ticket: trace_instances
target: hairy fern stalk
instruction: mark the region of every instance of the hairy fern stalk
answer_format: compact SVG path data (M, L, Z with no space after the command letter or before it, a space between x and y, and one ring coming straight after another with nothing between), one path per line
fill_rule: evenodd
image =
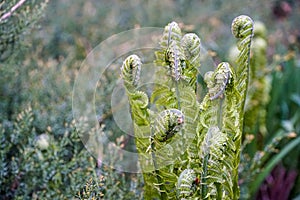
M237 39L237 46L239 53L235 63L230 64L226 62L220 63L216 69L205 74L204 78L208 91L202 102L198 102L197 79L199 75L198 70L200 66L200 39L196 34L190 33L183 35L177 23L172 21L165 27L160 44L161 49L155 52L156 78L156 84L150 96L139 89L139 79L142 65L141 60L137 55L132 55L126 58L121 69L122 76L130 104L135 134L135 139L145 183L145 199L239 199L238 170L243 124L244 108L247 91L249 68L250 45L253 33L253 23L250 17L243 15L235 18L232 24L232 33Z

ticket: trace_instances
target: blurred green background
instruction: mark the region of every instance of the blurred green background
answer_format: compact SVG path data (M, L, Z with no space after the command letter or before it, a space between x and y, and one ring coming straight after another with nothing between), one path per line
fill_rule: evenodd
M1 164L0 199L66 199L77 198L132 199L142 198L142 181L140 175L123 173L102 165L87 152L81 142L72 120L72 88L82 62L93 48L112 35L134 28L145 27L163 27L171 21L179 22L184 32L194 32L199 35L205 48L213 53L214 62L228 61L229 48L236 42L231 35L230 26L233 18L241 14L249 15L256 21L262 21L267 29L267 75L271 82L270 101L267 107L267 135L254 140L259 144L245 150L247 154L251 155L260 150L278 133L295 133L297 138L300 133L300 59L299 55L300 41L300 0L279 1L237 0L226 1L216 0L193 0L189 1L179 0L168 0L164 1L152 0L136 1L110 0L50 0L46 8L33 28L23 30L19 40L20 46L14 49L10 57L0 62L0 125ZM283 168L296 174L287 195L289 199L300 198L300 162L300 150L299 146L288 153L280 163ZM277 148L282 150L289 140L289 138L280 142ZM122 145L125 139L114 138L116 145ZM264 195L251 195L251 199L265 199ZM280 187L275 187L277 192L283 192L285 188L283 183ZM41 146L43 134L46 138L46 145ZM112 159L118 159L118 155L112 151ZM108 118L103 124L109 124L112 119ZM275 192L270 187L269 193Z

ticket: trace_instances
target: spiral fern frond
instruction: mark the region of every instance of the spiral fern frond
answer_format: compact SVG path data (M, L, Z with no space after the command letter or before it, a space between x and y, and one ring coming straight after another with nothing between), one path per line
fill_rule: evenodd
M231 68L228 63L222 61L218 66L214 72L210 71L205 74L204 80L207 84L208 92L200 106L203 114L201 114L200 122L201 126L207 128L212 125L221 127L222 115L222 102L216 100L220 99L224 99L225 89L232 87L233 81L233 72Z
M170 45L172 41L178 42L179 43L181 39L182 35L181 30L179 26L176 22L172 21L174 22L169 23L165 28L163 33L162 38L160 42L160 45L162 49L167 49Z
M206 81L210 84L208 84L208 90L210 97L211 95L210 99L213 100L219 98L223 98L224 91L228 84L232 84L232 75L233 73L230 67L229 68L229 63L223 62L219 64L216 70L212 75L212 77L206 77L206 79L212 79Z
M240 161L240 150L242 134L243 127L244 111L245 104L248 86L249 76L250 47L253 36L253 22L251 18L244 15L242 15L235 18L232 23L232 33L237 39L237 47L239 51L239 55L236 61L237 66L236 67L236 74L237 74L235 83L236 95L235 95L237 104L234 112L231 111L232 115L236 115L235 119L235 123L238 127L235 131L235 135L233 139L235 144L236 153L233 173L233 178L235 181L233 186L233 190L236 198L240 197L239 196L238 175L238 165ZM234 109L229 107L229 111Z
M180 176L178 177L177 188L177 198L180 199L185 199L191 197L195 191L197 186L199 183L196 173L193 169L185 169L185 170L181 172Z
M232 31L236 38L239 53L234 70L227 62L221 62L214 71L207 72L204 78L208 91L201 103L197 101L197 83L198 69L200 65L200 38L194 34L187 34L182 37L181 31L177 23L173 22L165 27L160 44L161 49L155 52L156 59L154 62L156 66L155 83L150 100L144 92L138 90L138 82L141 64L140 59L134 55L126 59L122 67L122 76L130 104L136 138L136 144L142 169L148 169L143 174L145 182L145 199L231 199L235 200L239 199L238 170L243 124L244 108L248 82L250 46L253 32L253 24L250 17L242 15L233 20Z
M178 43L179 45L182 35L181 30L176 22L172 22L165 26L164 30L160 43L160 50L155 52L156 58L156 60L154 61L157 66L166 66L167 64L165 60L165 54L167 49L168 49L172 42Z
M267 71L267 62L266 53L267 49L266 32L266 28L262 22L254 22L254 36L253 41L251 47L250 70L249 89L247 94L247 98L245 108L245 118L244 131L248 134L252 134L256 135L258 133L263 136L267 134L267 130L265 121L266 119L266 106L269 101L269 95L270 85L268 80Z
M131 55L125 59L121 68L121 74L126 88L128 89L132 89L137 87L140 76L141 67L142 63L140 59L137 55Z
M183 75L183 69L187 68L186 67L185 58L183 50L180 45L179 47L176 41L172 41L166 51L166 58L167 67L170 72L170 76L176 81L179 81L180 78L184 78Z
M172 157L173 149L168 144L173 136L181 131L184 123L184 117L181 111L174 109L170 109L161 112L158 114L153 123L151 131L150 144L149 149L152 157L152 161L155 169L153 173L157 180L156 187L157 191L161 194L162 199L174 197L176 195L175 190L175 185L177 178L176 174L172 172L171 166L161 167L160 166L164 166L164 162L168 162L169 158Z
M239 76L237 78L237 90L240 91L243 101L242 106L244 107L246 92L247 92L247 88L249 76L249 67L250 51L251 41L253 37L253 20L249 17L245 15L242 15L235 18L232 23L232 33L237 39L237 47L240 52L236 62L237 63L236 72Z
M140 58L136 55L131 55L126 58L121 68L121 76L124 82L124 83L131 107L131 112L134 123L138 125L149 125L149 112L147 108L148 106L149 101L148 97L145 92L139 91L138 92L137 87L140 76L141 66L142 64Z
M182 129L184 122L184 116L181 111L180 111L176 109L170 109L164 111L159 114L155 120L153 126L154 130L153 141L156 143L154 144L159 143L166 142L173 136Z
M200 66L200 53L201 49L200 45L201 45L200 39L196 34L192 33L187 33L189 34L185 34L181 40L181 45L184 50L185 58L186 56L186 68L183 70L183 74L190 86L196 89L196 83L198 71L198 69Z

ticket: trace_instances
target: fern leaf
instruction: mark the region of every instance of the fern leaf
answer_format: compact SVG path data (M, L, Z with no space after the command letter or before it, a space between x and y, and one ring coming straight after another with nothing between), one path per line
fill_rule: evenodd
M180 176L178 177L177 188L177 197L180 199L184 199L192 196L195 191L198 181L195 171L192 169L185 169L185 170L181 172Z
M200 46L201 44L200 39L197 35L193 33L189 33L184 35L181 41L181 45L184 50L184 52L186 59L186 67L183 71L183 76L184 76L191 87L195 88L195 92L196 90L196 82L198 73L198 69L200 66L200 52L201 48Z
M199 156L202 158L203 162L203 168L202 166L203 171L201 176L202 192L202 197L207 199L207 195L212 196L216 195L218 190L217 186L221 188L225 195L231 197L233 196L232 188L233 182L230 175L230 169L232 168L227 168L227 166L231 166L231 164L225 165L223 163L226 157L227 151L227 141L228 139L226 134L221 132L217 126L213 126L209 128L204 140L203 141L201 147L201 151ZM222 185L218 185L218 183Z
M128 57L127 57L123 63L122 68L121 66L122 78L123 78L125 87L129 90L133 90L132 89L137 87L138 82L140 78L141 65L142 63L140 59L137 55L132 55Z
M251 18L245 15L242 15L235 18L232 23L232 34L238 39L237 43L237 47L240 52L236 63L237 63L236 73L238 74L236 87L237 85L237 89L241 94L243 99L245 99L247 88L249 73L249 68L250 50L251 42L253 35L253 22ZM244 103L241 104L244 105Z

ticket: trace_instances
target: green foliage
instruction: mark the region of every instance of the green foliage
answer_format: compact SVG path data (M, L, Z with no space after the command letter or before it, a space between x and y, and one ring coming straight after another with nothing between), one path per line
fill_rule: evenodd
M119 172L107 167L103 167L86 182L82 189L78 193L75 197L78 199L86 200L87 199L95 200L98 199L108 199L106 200L115 199L142 199L143 197L141 189L142 186L140 174L135 175L131 175Z
M22 39L22 35L26 33L35 24L42 14L49 0L35 0L31 1L17 0L5 0L0 2L0 62L6 59L10 56L17 50Z
M74 123L67 123L60 125L65 133L59 137L54 137L52 133L52 127L49 127L41 133L37 131L35 124L36 116L30 107L19 114L13 122L5 121L0 124L1 130L1 193L1 199L62 199L71 198L79 189L85 177L93 172L93 160L85 150L83 145L76 131Z
M198 68L200 64L200 39L194 34L187 34L182 37L180 27L174 22L170 23L165 27L160 44L161 49L155 53L156 57L155 63L157 68L155 76L156 83L149 103L147 94L140 90L137 83L141 62L139 57L132 55L126 58L121 69L125 87L131 108L131 113L135 130L136 145L138 150L145 183L145 199L182 199L186 198L199 199L239 199L238 172L238 167L240 160L240 149L243 126L244 105L246 97L249 72L249 58L253 27L252 20L247 16L239 16L232 22L232 31L237 40L239 55L236 62L235 70L227 63L220 63L215 70L206 73L204 79L208 88L208 92L201 103L197 103L197 84Z
M199 184L199 182L197 180L196 174L194 170L190 169L185 169L185 170L181 172L180 176L178 177L177 190L177 195L179 198L183 198L188 197L192 195L197 184Z

